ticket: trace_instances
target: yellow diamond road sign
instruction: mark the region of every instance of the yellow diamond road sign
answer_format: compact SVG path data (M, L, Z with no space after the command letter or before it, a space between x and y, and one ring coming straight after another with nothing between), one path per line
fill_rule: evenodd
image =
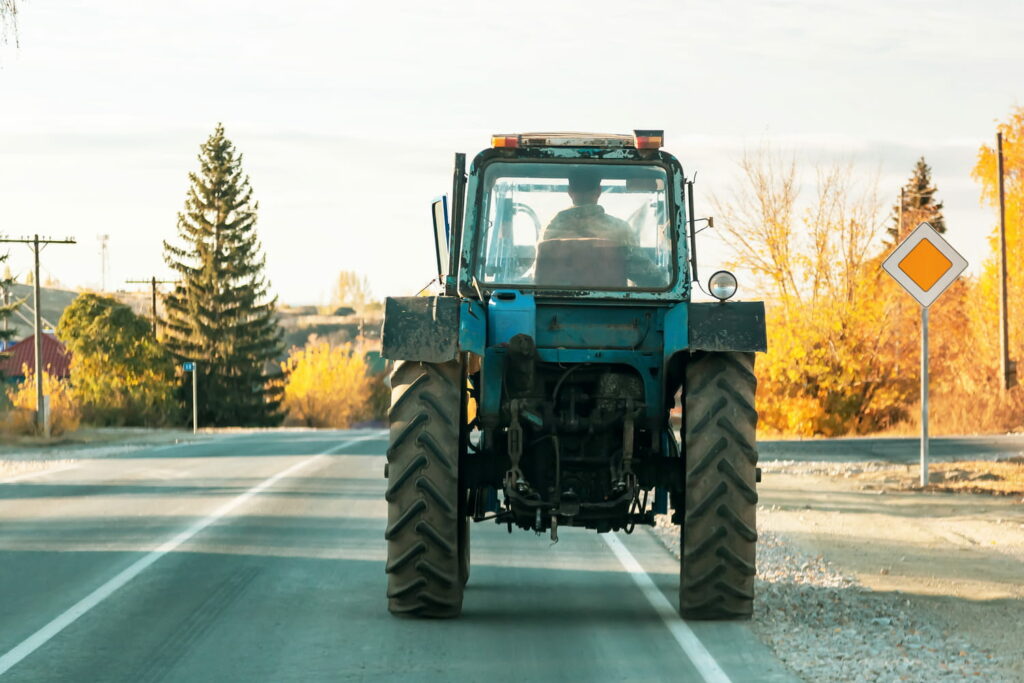
M882 267L924 307L930 306L947 287L960 275L967 265L967 261L937 232L927 223L922 223L882 262Z

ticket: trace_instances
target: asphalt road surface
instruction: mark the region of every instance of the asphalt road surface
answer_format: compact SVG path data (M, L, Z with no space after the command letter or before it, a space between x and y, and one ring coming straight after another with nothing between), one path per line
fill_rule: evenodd
M832 439L782 440L759 440L759 454L762 460L788 460L811 461L854 462L874 460L902 464L917 463L920 456L920 438L837 438ZM929 460L939 462L966 459L993 460L1024 456L1024 435L998 435L977 437L932 437L929 441Z
M678 564L646 528L628 536L562 529L560 542L487 523L473 525L473 565L461 619L440 621L394 618L386 612L383 533L386 516L383 471L386 437L383 431L271 432L213 437L203 442L145 450L0 482L0 679L14 681L305 681L328 680L474 681L783 681L792 679L744 623L683 622L676 614Z

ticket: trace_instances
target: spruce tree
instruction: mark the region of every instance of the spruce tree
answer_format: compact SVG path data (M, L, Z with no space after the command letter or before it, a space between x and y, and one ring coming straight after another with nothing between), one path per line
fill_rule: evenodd
M887 231L888 237L887 242L890 247L899 242L922 222L928 222L938 233L944 233L946 229L942 212L944 203L935 201L936 187L932 184L931 168L922 156L916 163L910 178L903 188L902 227L900 223L901 209L899 199L893 208L892 225Z
M268 298L268 284L263 274L265 261L255 230L258 204L253 198L248 176L242 172L242 156L225 136L221 124L201 147L199 173L189 173L189 187L183 212L178 215L178 245L164 242L165 263L179 274L180 280L165 302L167 319L161 326L167 347L179 360L197 362L200 426L271 426L281 422L282 381L275 362L283 350L282 333L276 321L276 297ZM182 390L190 393L191 378L186 376Z
M24 303L25 299L14 300L11 291L15 279L10 272L9 266L5 266L4 273L0 280L0 346L6 347L8 342L12 341L17 332L10 324L9 320L16 310ZM0 255L0 264L7 263L10 253Z

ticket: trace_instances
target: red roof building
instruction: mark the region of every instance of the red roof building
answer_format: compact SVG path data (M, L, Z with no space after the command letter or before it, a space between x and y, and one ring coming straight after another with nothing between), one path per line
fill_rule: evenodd
M34 334L9 347L4 353L9 355L5 358L0 359L0 371L4 379L24 379L22 368L26 364L31 371L35 369ZM43 367L46 372L64 380L70 376L70 363L71 355L63 344L52 335L44 333L42 339L42 354Z

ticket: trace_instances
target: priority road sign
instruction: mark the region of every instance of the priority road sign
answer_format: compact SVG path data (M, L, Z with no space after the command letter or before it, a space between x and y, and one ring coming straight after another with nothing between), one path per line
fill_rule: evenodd
M924 221L882 262L882 267L921 304L921 431L920 480L922 488L928 485L929 418L928 405L929 385L928 362L928 308L938 297L960 274L967 266L966 260L947 243L928 223Z
M930 306L938 297L963 271L967 265L967 261L936 231L928 223L923 222L883 261L882 267L924 307Z

